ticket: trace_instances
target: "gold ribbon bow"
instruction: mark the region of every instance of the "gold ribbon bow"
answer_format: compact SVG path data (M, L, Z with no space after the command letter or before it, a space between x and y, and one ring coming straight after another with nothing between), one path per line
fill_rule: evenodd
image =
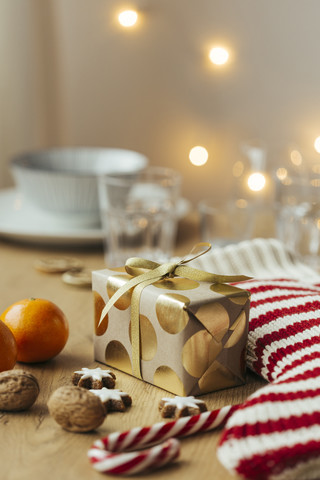
M207 272L187 266L186 263L191 261L208 252L211 248L211 244L206 242L202 242L195 245L187 256L178 262L170 262L161 264L145 259L137 257L133 257L128 259L125 266L126 272L133 276L128 282L120 287L109 300L103 309L100 317L99 326L105 316L120 297L128 291L133 288L131 303L131 331L132 353L132 367L133 375L141 379L140 360L140 297L143 289L147 286L165 278L171 278L177 276L187 278L191 280L208 282L213 283L226 283L243 281L251 278L243 275L219 275Z

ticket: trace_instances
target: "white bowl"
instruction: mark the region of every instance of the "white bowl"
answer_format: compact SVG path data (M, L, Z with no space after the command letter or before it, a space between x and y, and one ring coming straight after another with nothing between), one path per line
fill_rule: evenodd
M139 171L147 166L148 160L144 155L130 150L110 148L83 148L59 148L26 153L13 158L10 163L11 172L19 189L28 201L42 210L64 221L70 222L71 224L92 225L99 223L99 212L97 178L102 173L131 172Z

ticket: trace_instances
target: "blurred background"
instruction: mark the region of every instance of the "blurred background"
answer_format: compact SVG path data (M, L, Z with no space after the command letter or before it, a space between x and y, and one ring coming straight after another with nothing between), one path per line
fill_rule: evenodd
M13 182L8 166L9 158L20 152L54 146L99 146L128 148L144 153L154 165L173 166L183 174L183 195L195 203L203 197L226 198L234 187L235 165L243 156L242 142L253 138L264 142L266 155L260 167L270 172L285 163L289 148L314 152L313 142L320 134L320 107L318 54L320 33L318 24L319 0L270 0L266 2L254 0L138 0L131 3L124 0L0 0L0 57L2 66L0 80L0 188L11 186ZM202 146L207 150L208 160L200 167L190 162L189 153L194 146ZM119 12L133 8L139 15L133 28L121 26L118 19ZM212 47L222 47L230 55L224 64L213 63L209 57Z

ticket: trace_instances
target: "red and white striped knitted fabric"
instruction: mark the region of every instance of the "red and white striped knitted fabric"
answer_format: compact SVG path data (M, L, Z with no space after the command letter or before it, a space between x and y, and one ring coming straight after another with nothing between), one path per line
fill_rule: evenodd
M222 434L217 452L219 460L229 471L239 474L248 479L269 480L303 480L320 479L320 286L316 284L290 279L252 280L241 284L241 287L251 291L251 308L249 325L248 364L250 368L270 382L248 398L229 420Z

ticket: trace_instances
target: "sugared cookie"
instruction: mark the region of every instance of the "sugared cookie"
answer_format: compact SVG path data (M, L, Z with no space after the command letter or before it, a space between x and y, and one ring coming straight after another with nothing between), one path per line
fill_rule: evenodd
M159 404L159 409L163 417L167 417L176 418L187 416L196 415L202 412L207 411L207 407L204 401L195 398L194 396L184 397L175 396L174 398L162 398Z
M109 388L114 388L115 384L116 376L112 371L108 370L104 370L100 368L91 369L87 368L83 368L79 371L75 371L72 376L72 383L77 386L88 389L100 389L104 387Z
M94 394L99 397L108 412L113 411L118 411L123 412L126 408L131 406L132 402L131 397L127 393L117 389L109 389L104 387L104 388L97 390L89 390Z

